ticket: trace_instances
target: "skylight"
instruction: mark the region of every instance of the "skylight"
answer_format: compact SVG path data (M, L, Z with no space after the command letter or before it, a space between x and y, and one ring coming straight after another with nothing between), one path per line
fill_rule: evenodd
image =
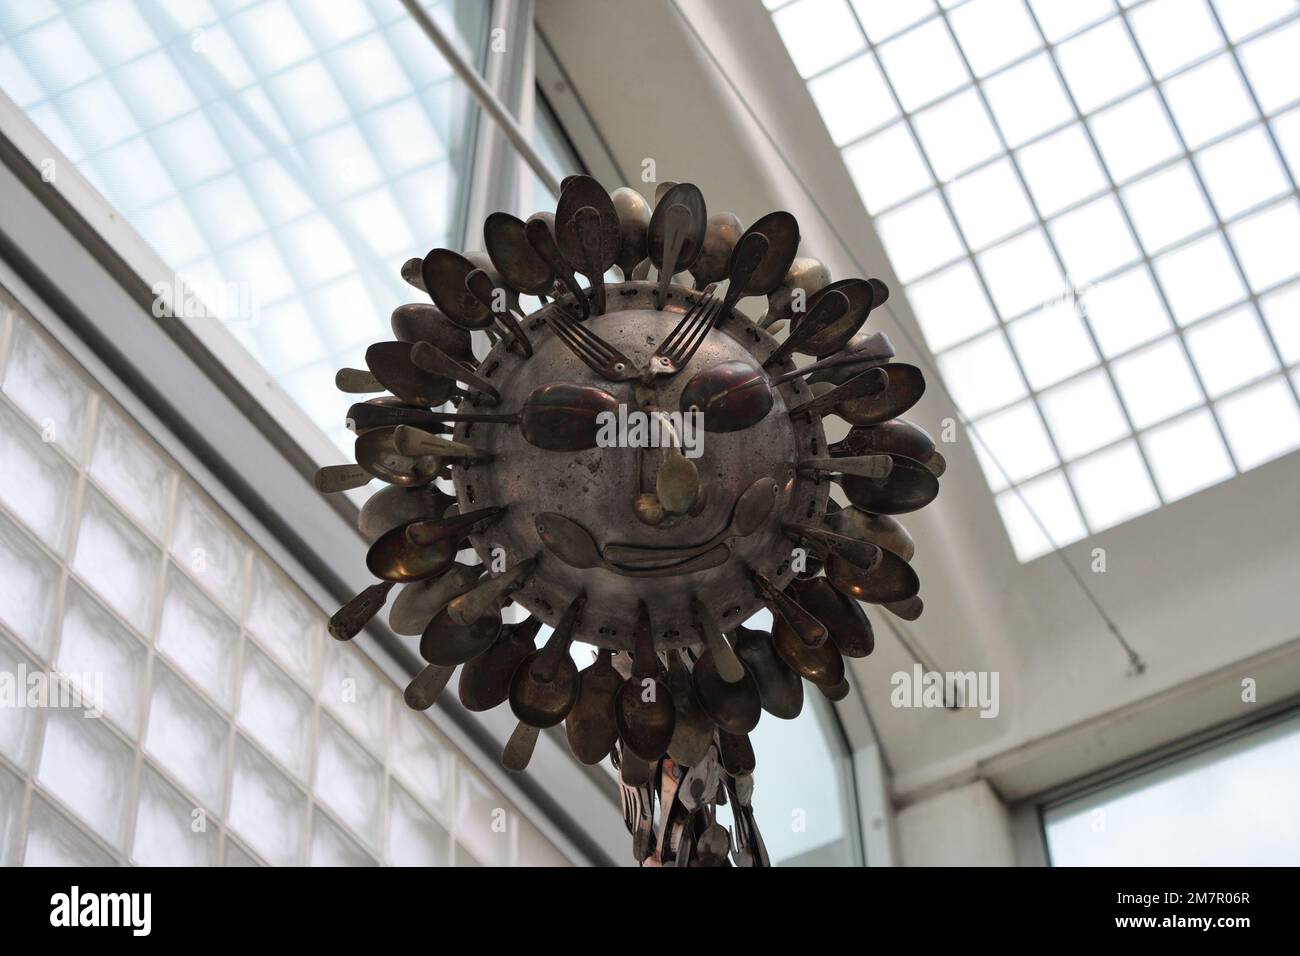
M1018 557L1025 562L1300 448L1300 192L1300 2L1055 0L905 0L769 0L773 21L842 155L954 399L978 432L977 453Z

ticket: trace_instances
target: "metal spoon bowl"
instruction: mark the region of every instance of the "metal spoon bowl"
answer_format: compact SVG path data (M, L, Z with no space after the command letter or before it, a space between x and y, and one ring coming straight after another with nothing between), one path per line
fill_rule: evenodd
M858 602L843 594L824 576L807 580L793 582L792 586L801 604L817 617L827 628L830 637L843 657L862 658L868 656L874 648L874 637L872 625Z
M888 604L901 602L918 595L920 586L919 577L907 562L891 552L882 550L882 560L875 570L867 571L852 565L835 555L831 555L826 562L826 577L835 588L856 600L877 604Z
M551 294L556 280L556 274L526 239L524 221L505 212L493 212L484 222L484 242L489 257L508 285L519 292L535 296Z
M609 754L618 738L618 729L614 714L614 701L625 680L612 667L610 649L601 649L595 662L580 672L577 700L565 719L566 735L572 752L583 764L596 765Z
M413 344L420 341L428 341L459 361L476 364L470 333L453 323L432 304L413 303L399 306L391 313L390 324L395 338L399 341Z
M434 249L427 254L422 265L422 277L433 303L454 323L466 330L482 330L492 326L493 320L491 313L466 287L466 278L477 267L467 257L448 249Z
M867 478L851 475L842 475L840 482L849 500L860 509L879 514L900 514L915 511L926 506L938 496L939 481L930 470L907 458L893 457L893 466L888 476L881 478Z
M433 619L445 608L449 601L473 587L481 575L482 567L454 563L445 573L440 576L406 584L395 600L389 612L389 624L395 633L408 636L422 635Z
M358 516L358 528L366 539L371 542L396 527L418 520L442 517L456 499L442 491L433 483L414 487L388 486L370 496L360 509Z
M497 639L487 650L468 661L462 667L458 687L458 695L462 704L470 711L480 712L492 709L507 700L514 675L524 660L536 651L534 640L542 623L539 618L529 617L523 621L502 627Z
M735 734L747 734L757 726L761 715L762 706L758 687L752 675L746 670L741 680L733 682L726 681L719 673L711 652L706 651L695 662L692 672L692 685L700 705L712 720L721 728Z
M781 719L794 719L801 712L803 704L803 687L799 675L792 671L776 653L769 632L738 626L734 632L734 650L754 679L763 709Z
M413 344L394 341L371 344L366 351L366 363L372 374L391 392L409 404L426 407L442 405L455 393L455 381L445 377L432 374L416 365L411 358Z
M824 686L836 686L845 676L843 659L834 642L828 640L816 646L807 645L784 619L777 617L772 636L774 649L790 668L801 676L816 684Z
M445 606L426 627L421 637L419 648L421 656L429 663L444 666L460 665L486 651L496 641L501 629L502 621L499 609L494 608L467 625L457 624Z
M733 432L749 428L765 418L774 404L774 398L767 377L761 370L746 362L735 360L716 364L697 373L681 391L680 406L684 413L696 408L703 414L704 430L717 433Z

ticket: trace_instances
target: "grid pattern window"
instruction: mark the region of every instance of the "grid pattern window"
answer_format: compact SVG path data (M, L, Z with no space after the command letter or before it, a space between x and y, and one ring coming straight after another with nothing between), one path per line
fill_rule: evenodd
M389 335L387 315L409 296L397 267L416 250L459 245L478 110L464 86L396 0L270 0L169 3L152 0L86 0L82 2L4 4L0 9L0 90L24 110L61 153L42 169L57 182L59 163L71 162L235 336L320 429L345 448L351 447L330 382L337 367L363 366L364 347ZM431 15L481 66L490 4L473 0L428 2Z
M1300 5L1294 0L1168 0L1060 2L1056 0L905 0L768 0L773 20L859 190L953 398L979 434L976 449L1019 559L1026 561L1232 477L1300 447L1300 193Z
M566 865L560 853L437 732L427 717L405 708L398 687L353 646L326 639L325 617L135 423L10 301L0 293L0 865Z

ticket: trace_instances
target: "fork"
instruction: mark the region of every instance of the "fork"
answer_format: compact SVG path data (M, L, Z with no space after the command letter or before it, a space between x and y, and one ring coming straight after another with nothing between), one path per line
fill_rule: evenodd
M618 382L640 379L641 374L630 359L576 319L571 313L561 307L542 311L543 317L555 335L591 369L606 380Z
M690 360L708 335L722 310L721 303L713 292L698 300L682 317L658 348L650 360L642 378L647 382L658 376L669 376L681 371Z

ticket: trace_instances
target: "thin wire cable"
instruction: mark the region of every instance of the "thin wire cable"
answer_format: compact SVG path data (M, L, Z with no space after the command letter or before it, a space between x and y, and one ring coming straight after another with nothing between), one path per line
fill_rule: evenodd
M980 446L1024 507L1072 578L1127 656L1134 675L1143 673L1148 665L1135 651L1113 619L1051 534L1038 513L1024 496L1020 488L1011 481L1009 474L952 398L940 373L930 362L926 353L887 301L883 308L908 343L919 361L940 385L955 410L958 421L964 429ZM671 0L674 10L747 114L775 152L856 268L865 275L867 268L798 172L794 164L768 129L681 8L678 0ZM890 628L899 636L891 621Z

